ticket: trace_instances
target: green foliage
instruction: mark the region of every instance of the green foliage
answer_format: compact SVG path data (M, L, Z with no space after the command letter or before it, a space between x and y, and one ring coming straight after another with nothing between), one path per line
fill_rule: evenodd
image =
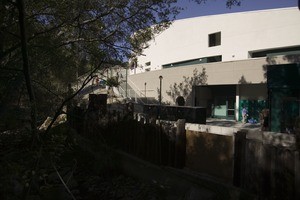
M31 148L33 139L32 135L25 131L4 133L0 134L0 164L0 199L9 199L13 197L16 199L23 199L27 197L30 199L34 198L45 199L69 199L69 195L66 191L62 184L54 167L55 166L60 174L71 190L78 186L79 173L85 173L82 175L95 174L95 170L99 173L105 173L97 168L92 169L96 162L93 155L83 149L78 145L76 140L72 136L76 133L64 125L53 128L51 135L47 135L42 136L44 142L42 147L35 148ZM101 163L96 165L101 168ZM103 170L109 167L102 167Z
M25 27L27 31L27 40L30 75L37 103L38 119L42 119L52 114L66 96L67 84L76 82L77 77L99 67L105 67L102 62L123 62L142 54L143 49L147 47L147 42L162 31L169 27L172 21L182 8L174 6L177 0L151 0L143 1L137 0L127 1L110 1L90 0L86 1L46 0L36 1L24 1L25 7ZM28 102L27 91L29 86L24 84L24 80L22 68L23 63L21 49L19 15L17 6L20 1L3 0L0 6L0 59L1 63L0 72L0 104L7 105L12 105L29 108L33 105ZM239 5L238 1L228 1L229 5Z
M106 84L107 86L112 87L117 87L121 84L120 83L117 77L111 77L107 79Z
M61 125L51 129L51 134L47 135L40 134L44 142L41 147L33 145L33 138L31 134L25 131L0 133L0 199L26 199L30 200L37 199L65 199L71 199L71 195L68 193L59 176L61 177L68 188L76 199L93 199L97 198L106 199L120 199L124 198L135 199L160 199L155 197L159 194L157 186L143 183L131 177L126 176L122 174L121 165L119 158L113 151L102 144L91 140L86 139L80 136L66 125Z
M53 114L57 108L67 96L67 84L75 82L78 76L99 67L104 67L103 60L107 64L113 61L122 63L132 56L141 54L143 49L147 47L147 41L168 27L181 8L172 6L177 0L159 0L107 1L91 0L87 1L47 0L36 1L30 0L25 2L25 24L27 31L27 39L30 75L37 103L38 119L43 119L47 116ZM27 122L30 116L28 94L24 79L23 62L21 50L19 15L16 2L20 1L3 0L0 5L0 117L7 120L3 125L1 120L0 126L6 130L16 129L12 131L0 132L0 199L70 199L69 195L59 177L60 175L73 195L81 197L78 185L86 185L85 192L87 193L93 189L87 183L95 177L104 176L118 170L120 166L111 151L101 151L101 162L94 153L81 146L88 145L86 141L76 139L74 131L63 125L52 129L49 134L39 133L42 140L38 144L36 140L20 121ZM2 107L15 107L19 109L3 113ZM108 81L110 86L117 86L119 81L113 80ZM110 190L106 197L114 196L115 192ZM17 110L22 110L20 116ZM22 116L22 120L15 120Z
M233 7L234 6L240 6L242 1L243 0L227 0L226 3L226 7L229 8ZM194 0L195 2L201 4L201 3L205 3L209 0Z
M99 67L105 67L102 62L114 63L126 61L133 53L140 54L148 41L156 34L168 27L172 18L178 13L179 8L172 6L175 0L135 1L101 1L97 0L81 1L60 1L52 0L32 1L25 1L25 24L27 31L27 39L30 73L37 104L38 116L40 120L52 114L66 96L67 84L75 82L77 77ZM17 4L9 0L4 0L0 6L0 33L1 37L0 42L1 75L0 84L0 104L21 106L27 108L31 106L28 100L26 87L24 83L22 68L23 62L21 53L20 36ZM116 82L111 81L111 85L116 85Z

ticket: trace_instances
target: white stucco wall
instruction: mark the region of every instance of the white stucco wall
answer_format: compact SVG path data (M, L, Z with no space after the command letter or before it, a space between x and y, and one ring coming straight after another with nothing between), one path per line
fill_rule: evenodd
M136 73L142 72L148 67L144 66L146 62L151 62L151 71L160 70L162 65L198 58L218 55L222 55L222 61L231 61L248 59L250 51L254 51L300 45L300 13L297 7L289 8L266 10L216 15L192 18L175 21L170 28L163 32L150 42L150 47L142 53L146 55L138 57L138 65L143 65L143 69L137 68ZM221 32L221 46L208 47L208 35L216 32ZM131 74L135 73L132 69Z

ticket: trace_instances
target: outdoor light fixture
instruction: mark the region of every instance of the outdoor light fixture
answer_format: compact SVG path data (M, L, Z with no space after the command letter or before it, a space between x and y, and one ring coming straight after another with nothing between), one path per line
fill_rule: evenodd
M159 97L159 102L158 111L157 109L158 113L157 111L158 116L157 116L160 121L161 116L160 118L161 107L162 95L162 82L163 76L160 75L159 78L160 82Z
M162 82L163 76L160 75L159 77L160 81L160 90L159 101L159 105L161 105L162 95Z
M147 103L146 91L146 87L147 83L145 82L144 84L145 88L145 92L144 93L146 101L147 104L148 102Z

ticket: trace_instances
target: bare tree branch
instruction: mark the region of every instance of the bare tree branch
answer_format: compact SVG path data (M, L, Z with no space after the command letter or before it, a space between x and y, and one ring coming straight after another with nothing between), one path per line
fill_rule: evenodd
M26 28L24 18L25 20L25 13L24 4L23 0L17 0L17 6L19 13L19 23L20 27L21 45L22 49L23 65L23 71L25 79L27 90L29 97L31 112L31 130L34 135L35 135L37 140L40 141L39 136L37 132L37 121L36 104L35 97L32 86L31 80L29 63L28 54L27 44L26 33Z
M51 122L47 128L45 132L47 134L50 130L56 120L61 113L61 111L65 105L65 104L71 100L86 86L93 78L93 76L92 75L101 67L104 62L103 60L98 66L93 69L85 79L82 84L80 88L73 94L65 99L61 104L57 110Z
M44 89L49 93L53 95L62 100L64 99L62 96L54 92L46 86L40 82L36 80L32 79L32 82L36 84Z

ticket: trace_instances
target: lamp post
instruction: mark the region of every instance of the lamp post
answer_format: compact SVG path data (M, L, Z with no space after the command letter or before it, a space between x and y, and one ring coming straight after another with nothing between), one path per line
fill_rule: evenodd
M162 97L162 82L163 76L160 75L159 77L160 81L160 87L159 100L159 105L161 105Z
M162 97L162 80L163 78L160 74L159 78L160 82L159 97L159 104L157 112L158 110L158 119L160 120L161 105Z
M147 83L145 82L144 84L145 88L145 92L144 93L146 101L147 104L148 102L147 103L146 91L146 87Z
M161 75L159 76L160 84L159 99L158 115L158 119L160 127L160 131L161 129L161 122L160 124L161 116L161 109L162 93L162 82L163 76ZM162 151L162 145L161 132L160 132L158 140L160 141L158 141L159 145L159 154L160 164L162 160L161 156L162 154L161 155Z

